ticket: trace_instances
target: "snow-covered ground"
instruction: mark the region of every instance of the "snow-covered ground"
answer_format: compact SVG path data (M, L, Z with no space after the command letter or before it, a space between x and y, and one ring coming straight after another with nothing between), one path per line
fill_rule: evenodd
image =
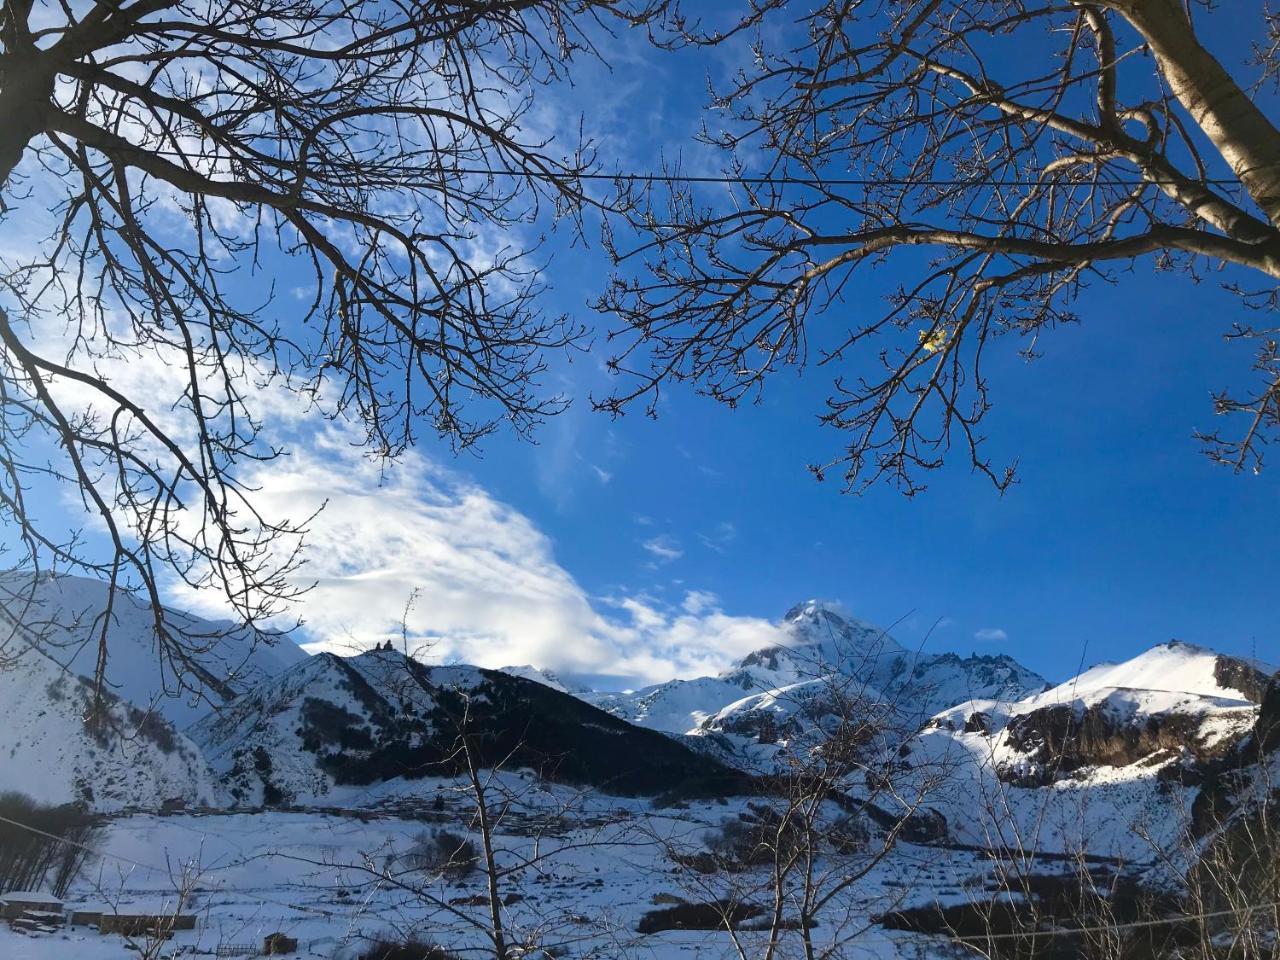
M190 895L184 911L198 916L197 930L177 933L161 955L216 956L219 947L261 944L263 936L279 931L300 940L299 957L320 960L354 957L371 938L414 934L471 957L484 948L484 880L478 872L459 882L427 882L427 898L397 887L396 855L410 848L423 831L441 823L456 829L466 818L466 794L451 780L417 784L405 796L389 785L331 798L361 806L326 810L123 816L112 820L104 847L66 899L116 911L174 911L185 874ZM747 884L745 877L709 878L675 868L667 853L672 847L699 849L706 834L743 809L746 801L700 803L681 809L654 810L648 802L525 784L510 776L522 805L507 816L498 838L500 862L510 867L521 858L539 857L535 865L503 882L504 916L514 943L526 941L559 950L558 956L714 960L736 956L730 937L722 931L670 931L643 936L635 929L644 914L676 899L702 900L716 883ZM848 938L843 957L950 956L948 944L936 938L884 929L869 922L870 914L904 905L965 897L982 866L975 853L903 846L828 912L853 906L847 925L829 923L823 932ZM90 927L23 935L0 926L0 955L8 960L122 960L137 956L119 935L100 935ZM422 799L438 793L447 800L442 811L432 811ZM764 934L745 931L738 935L750 942ZM406 798L414 806L413 817L403 815ZM544 819L562 826L544 832Z

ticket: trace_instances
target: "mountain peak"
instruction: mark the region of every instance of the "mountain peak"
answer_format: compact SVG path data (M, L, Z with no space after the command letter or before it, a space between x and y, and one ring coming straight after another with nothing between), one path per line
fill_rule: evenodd
M858 620L844 604L837 601L811 599L792 605L783 618L785 624L800 626L809 624L816 625L826 624L836 629L841 629L855 624L862 625L862 621Z
M906 653L905 649L885 630L857 618L842 604L830 601L809 600L791 607L784 619L784 626L792 640L781 647L796 651L798 657L815 665L823 664L834 667L866 661L877 661ZM776 647L759 653L773 652Z
M1046 692L1044 698L1058 700L1097 697L1118 689L1170 696L1235 699L1259 702L1272 671L1267 666L1216 652L1212 649L1178 640L1171 640L1152 647L1124 661L1100 663Z
M784 619L789 622L798 620L804 617L813 617L823 613L828 613L843 619L847 619L851 616L848 608L838 601L831 601L812 598L793 605L785 614Z

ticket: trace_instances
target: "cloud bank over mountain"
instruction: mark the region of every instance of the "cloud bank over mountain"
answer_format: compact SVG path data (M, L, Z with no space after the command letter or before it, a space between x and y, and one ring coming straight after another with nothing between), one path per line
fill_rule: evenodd
M323 504L324 508L308 526L302 579L316 583L300 605L307 650L352 653L391 639L436 662L464 661L488 667L525 662L564 673L615 676L624 686L714 673L750 651L784 638L778 626L764 619L728 615L711 594L691 589L678 608L641 596L592 597L556 559L552 541L531 519L464 477L414 452L387 470L359 455L339 432L329 432L296 449L293 455L266 466L250 479L260 489L255 499L266 516L301 519ZM221 612L209 597L187 594L177 599L207 615Z

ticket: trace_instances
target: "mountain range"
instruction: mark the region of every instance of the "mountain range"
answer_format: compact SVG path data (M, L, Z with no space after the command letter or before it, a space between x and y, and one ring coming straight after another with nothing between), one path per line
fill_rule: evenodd
M243 635L173 610L164 614L193 634L209 637L188 690L171 697L172 679L157 662L149 608L133 598L114 604L106 711L92 711L93 625L105 602L105 586L90 580L48 577L34 591L40 643L19 623L15 636L31 642L16 666L0 671L0 732L8 754L0 767L0 790L18 789L44 802L77 801L103 811L178 803L247 808L335 803L352 805L390 785L407 794L430 792L430 780L500 763L542 779L617 794L671 799L751 791L771 771L854 713L877 710L892 738L881 744L904 777L948 774L931 787L928 811L948 843L989 844L994 823L1033 836L1037 849L1067 851L1087 839L1094 848L1130 844L1134 819L1149 816L1156 831L1171 804L1192 805L1218 782L1217 772L1258 738L1264 703L1277 700L1271 667L1174 641L1120 664L1101 664L1055 686L1011 658L918 653L833 605L807 601L782 618L785 642L755 651L714 677L674 681L622 694L586 691L532 666L493 671L470 666L428 666L387 648L348 657L305 654L287 638L254 648Z
M954 654L925 654L905 648L884 630L853 618L836 605L810 601L791 608L781 623L789 642L756 650L717 676L672 681L623 694L589 695L595 704L632 723L673 734L707 738L748 766L766 765L781 743L801 732L832 698L893 705L898 725L918 725L938 711L972 698L1014 700L1048 688L1047 680L1005 655L960 657Z
M679 741L626 722L564 692L526 678L470 666L427 666L395 650L372 650L347 659L322 652L268 680L188 730L235 803L279 805L319 800L338 787L453 776L466 772L468 766L521 768L540 778L627 795L656 795L671 791L706 795L731 788L742 776L727 766L697 754Z

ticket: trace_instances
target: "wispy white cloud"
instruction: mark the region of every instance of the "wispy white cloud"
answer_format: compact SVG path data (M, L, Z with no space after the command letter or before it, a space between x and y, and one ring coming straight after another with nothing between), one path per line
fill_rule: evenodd
M593 596L557 561L551 540L528 516L500 501L464 475L414 451L392 466L362 456L350 429L314 417L314 410L278 382L266 384L248 367L243 375L256 381L255 410L266 413L271 442L288 445L290 455L243 470L241 478L263 518L300 520L325 507L307 526L302 570L296 582L315 584L291 612L305 620L301 637L308 649L352 653L406 632L412 645L434 660L471 662L490 667L527 663L564 673L616 677L621 684L635 685L717 672L753 649L787 640L780 628L766 619L727 614L714 594L689 588L673 603L642 595ZM134 392L179 438L192 430L189 414L172 403L184 385L179 371L159 355L139 354L111 367L112 385ZM224 597L173 583L168 596L172 603L213 617L227 614ZM656 561L669 562L684 554L680 539L666 532L644 542ZM94 398L67 395L68 403L89 406Z
M684 552L679 540L671 534L661 534L643 541L642 547L660 562L664 563L673 561L683 556Z
M613 478L613 473L602 468L594 463L589 466L601 484L607 485Z
M544 497L562 511L573 503L578 483L583 475L583 458L578 446L582 429L580 407L571 407L540 427L538 439L538 456L533 460L534 475L537 488ZM572 387L567 380L560 380L561 391L572 392Z
M700 532L697 537L701 543L708 548L718 553L725 553L730 543L737 537L737 528L732 522L723 521L708 531Z
M985 642L1002 642L1008 639L1008 634L1004 629L996 627L985 627L978 630L974 633L974 639Z
M788 642L789 636L778 625L763 618L729 615L721 609L718 598L707 591L688 591L676 609L647 598L630 597L603 601L626 613L628 622L614 625L615 633L628 652L619 662L624 668L623 675L645 678L650 682L676 677L688 678L716 673L746 654L767 646Z
M681 605L682 609L687 613L695 616L718 607L718 599L714 594L707 591L691 590L686 595Z

